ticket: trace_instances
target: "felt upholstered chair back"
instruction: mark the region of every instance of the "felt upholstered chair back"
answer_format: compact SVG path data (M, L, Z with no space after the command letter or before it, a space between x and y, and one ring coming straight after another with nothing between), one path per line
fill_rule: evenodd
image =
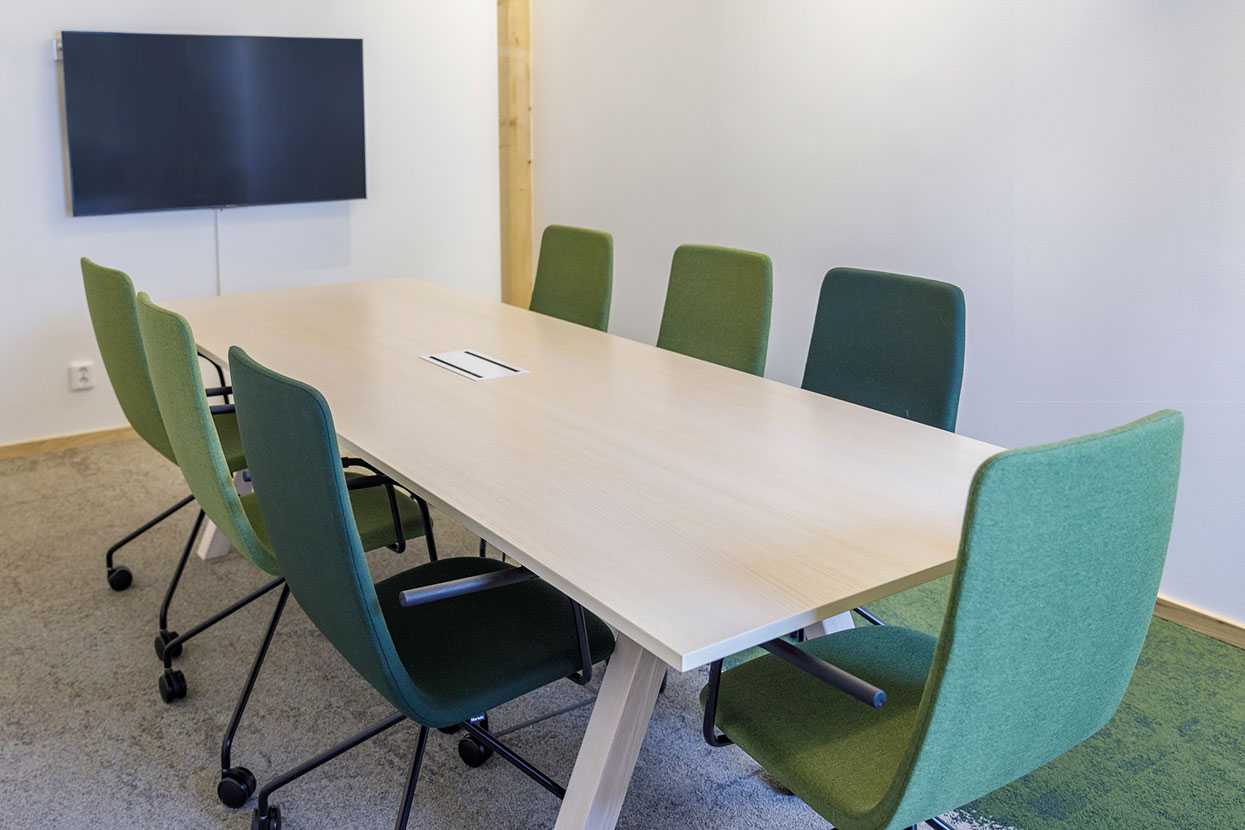
M80 263L88 309L94 332L109 379L127 420L138 435L167 459L176 463L175 456L161 417L149 370L140 329L134 287L128 275L118 270L101 266L83 257Z
M965 308L962 290L951 284L916 277L850 268L837 268L828 272L823 281L802 386L806 389L950 431L955 430L964 363Z
M418 722L437 724L449 717L415 685L399 657L384 616L364 554L342 470L334 423L328 404L316 389L268 369L235 346L230 351L230 367L241 434L256 491L269 539L294 598L317 627L359 673L400 710Z
M657 344L659 347L757 375L764 374L770 329L772 290L772 265L769 257L758 253L710 246L682 245L675 251Z
M600 231L550 224L543 233L530 307L531 310L603 331L608 328L612 291L613 240L610 234Z
M909 826L956 805L965 804L1029 772L1086 739L1110 721L1129 683L1149 626L1166 554L1176 497L1184 421L1178 412L1164 411L1114 430L1060 443L1000 453L983 464L972 485L947 615L927 682L909 759L879 809L897 811L889 826Z
M276 559L259 538L244 508L233 481L204 390L195 342L188 322L182 317L153 303L145 293L138 296L139 318L155 393L168 434L187 484L203 510L239 551L264 571L277 576L279 571Z

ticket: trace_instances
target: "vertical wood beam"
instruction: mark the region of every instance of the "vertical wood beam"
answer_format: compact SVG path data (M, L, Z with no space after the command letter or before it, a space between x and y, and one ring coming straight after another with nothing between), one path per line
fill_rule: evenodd
M531 99L531 39L530 0L497 0L499 93L500 200L502 296L504 302L526 307L530 301L533 277L533 213Z

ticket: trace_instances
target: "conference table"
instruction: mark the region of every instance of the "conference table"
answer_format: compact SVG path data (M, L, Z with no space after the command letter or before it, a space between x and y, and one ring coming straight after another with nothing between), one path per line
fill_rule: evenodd
M343 453L363 457L591 611L615 629L618 644L605 673L558 817L556 828L614 828L667 666L683 673L951 571L956 556L967 493L977 467L999 447L422 280L392 279L163 302L189 319L201 351L222 364L235 343L268 366L318 387L332 408ZM447 369L424 356L466 349L521 372L482 381Z

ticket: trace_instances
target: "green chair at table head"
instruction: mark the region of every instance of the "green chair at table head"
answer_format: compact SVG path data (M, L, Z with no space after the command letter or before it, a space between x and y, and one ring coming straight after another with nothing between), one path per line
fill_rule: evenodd
M657 346L714 363L758 375L764 374L769 337L772 294L772 267L770 259L762 254L714 246L682 245L674 253Z
M192 331L184 318L153 303L146 294L138 294L139 320L156 400L170 442L186 480L201 509L229 539L233 547L274 580L178 638L178 645L282 584L281 568L270 544L255 494L240 495L236 488L216 430L213 410L233 410L234 406L210 407L203 395L197 352ZM360 544L369 550L387 546L404 550L405 540L427 534L430 558L437 557L425 503L396 493L392 483L378 476L352 476L348 505L356 517ZM254 777L244 768L230 765L230 748L242 709L246 705L255 676L253 671L225 739L222 754L222 783L217 793L228 806L242 806L255 788ZM187 689L183 672L173 670L167 656L158 689L168 704L184 696ZM268 630L274 630L286 601L283 591ZM256 662L255 673L264 659L270 632ZM341 458L337 459L337 476L343 477Z
M832 268L822 282L802 388L947 430L955 430L964 362L965 307L963 293L957 286L929 279L853 268Z
M1148 629L1166 554L1175 502L1183 431L1182 415L1166 410L1117 429L1060 443L999 453L981 465L971 486L947 614L939 639L891 626L858 628L816 639L798 649L821 665L828 663L883 689L888 697L881 709L868 708L776 656L764 656L723 673L717 663L705 693L707 739L715 725L801 799L841 830L893 830L928 821L940 828L948 826L935 817L1000 788L1075 747L1110 722L1127 687Z
M531 310L603 331L607 330L611 303L613 242L610 234L600 231L550 224L543 233L530 306Z
M230 365L242 431L260 507L278 560L296 601L342 656L399 713L320 756L316 763L337 756L408 717L421 726L398 824L405 827L429 729L463 726L474 740L500 755L559 797L565 791L502 744L487 730L486 710L580 671L579 683L589 680L592 666L612 653L613 637L606 625L526 570L481 557L456 557L425 563L374 584L363 556L336 455L335 426L327 403L315 388L270 371L236 346L230 350ZM314 768L308 763L273 781L260 792L253 826L260 830L279 827L279 810L268 802L272 792Z

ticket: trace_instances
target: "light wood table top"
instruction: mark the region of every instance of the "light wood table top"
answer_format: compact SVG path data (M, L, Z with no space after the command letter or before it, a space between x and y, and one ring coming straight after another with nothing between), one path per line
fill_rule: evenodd
M816 394L417 280L390 280L165 302L189 319L202 350L222 361L235 343L270 367L316 386L329 401L343 445L454 514L487 540L593 611L648 652L680 671L696 667L883 596L949 572L956 556L967 492L977 466L1000 448ZM531 371L495 381L473 382L421 359L419 355L467 348Z

